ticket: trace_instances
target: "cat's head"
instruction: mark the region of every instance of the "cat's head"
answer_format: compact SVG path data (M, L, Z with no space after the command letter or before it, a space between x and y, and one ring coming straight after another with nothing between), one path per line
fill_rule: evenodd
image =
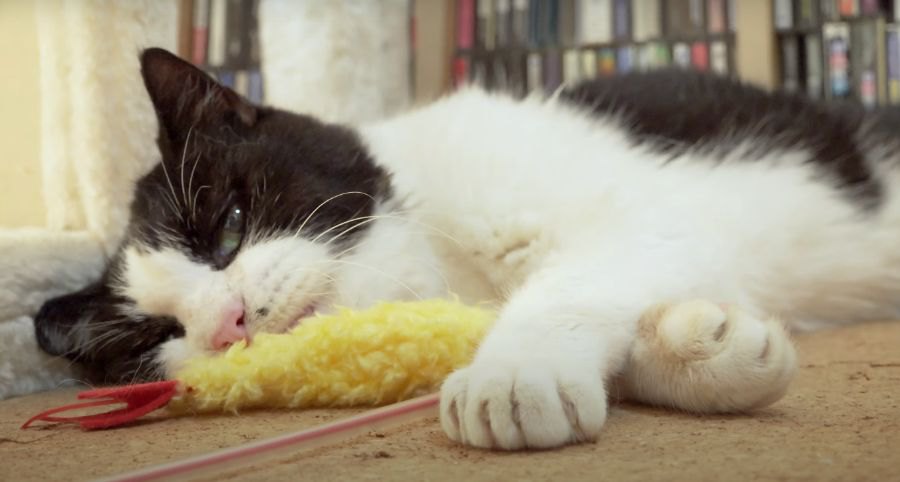
M375 300L437 294L441 284L429 273L429 254L422 238L394 211L389 174L375 163L358 135L348 128L322 123L310 117L254 105L191 65L160 49L149 49L141 55L142 76L159 120L158 146L163 160L137 184L126 238L102 281L84 291L49 301L36 317L37 339L46 351L79 360L112 381L170 375L186 357L224 349L230 344L261 332L284 332L313 312L326 310L335 305L363 306ZM417 279L413 288L404 280Z

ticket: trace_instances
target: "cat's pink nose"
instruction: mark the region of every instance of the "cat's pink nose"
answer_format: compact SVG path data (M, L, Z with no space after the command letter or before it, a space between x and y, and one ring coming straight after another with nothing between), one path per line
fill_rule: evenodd
M226 349L233 344L243 340L249 341L249 336L244 321L244 307L242 302L237 302L228 306L224 311L219 326L213 336L212 341L212 348L217 351Z

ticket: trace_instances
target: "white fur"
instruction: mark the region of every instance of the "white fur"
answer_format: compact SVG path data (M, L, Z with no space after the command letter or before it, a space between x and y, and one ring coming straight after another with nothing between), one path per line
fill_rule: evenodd
M222 272L193 263L177 250L127 250L121 288L147 313L175 315L186 326L187 338L168 342L160 351L170 370L186 357L207 350L223 309L237 298L245 303L250 333L285 330L310 305L364 307L379 299L408 299L454 293L471 302L495 302L501 314L470 366L453 374L442 388L441 421L450 438L472 445L499 448L548 447L596 438L606 419L608 390L647 402L700 412L744 411L767 405L782 397L796 369L796 355L778 316L798 329L898 315L899 261L892 242L900 233L897 203L890 197L878 216L864 216L804 163L806 152L772 150L752 162L744 159L755 139L719 160L691 151L668 163L660 154L629 144L618 118L596 119L569 106L535 98L520 102L471 89L409 114L360 129L373 156L391 170L400 210L381 205L360 242L336 256L330 240L346 227L338 226L313 240L286 235L251 241ZM255 315L264 306L269 314Z
M33 320L29 317L24 316L0 323L0 354L13 354L18 353L23 356L0 356L0 399L29 393L49 388L73 385L80 378L80 372L77 366L65 359L44 354L38 347L34 335Z
M859 320L897 316L900 260L894 242L900 234L897 205L891 196L880 215L867 219L803 163L806 152L773 150L751 163L737 158L749 152L740 147L724 159L708 159L692 151L665 165L663 156L630 145L617 119L597 120L561 104L532 99L522 103L469 90L421 110L362 130L375 156L393 171L398 192L411 200L413 218L453 237L431 236L431 242L444 257L449 279L489 281L483 297L507 293L499 321L482 345L472 365L448 378L442 393L442 425L452 438L477 446L504 448L545 447L595 438L606 416L604 384L623 372L636 398L703 412L749 409L776 401L784 392L796 365L793 349L778 323L763 321L776 314L801 329ZM630 352L638 339L637 320L657 303L685 301L697 298L734 303L740 307L726 315L705 301L670 309L672 315L642 338L651 344L700 346L698 353L676 349ZM730 326L726 339L712 338L709 327ZM675 372L683 376L662 383Z
M140 49L153 46L175 49L177 5L176 0L135 0L126 2L41 0L37 11L42 99L42 146L43 196L47 211L47 230L0 232L0 348L0 398L51 388L74 375L68 363L44 364L47 357L35 346L33 325L21 322L21 315L32 316L47 298L71 292L96 279L120 241L128 215L128 202L133 194L133 181L160 159L155 141L156 120L137 67ZM406 27L406 2L308 2L306 6L279 0L265 1L260 5L261 42L268 103L342 120L373 119L409 104L409 86L406 66L409 56ZM297 29L298 24L328 26L312 43L309 29ZM297 89L297 79L304 80L303 89Z
M334 306L363 307L383 299L423 299L442 295L448 291L423 236L404 219L381 213L384 219L378 219L371 228L371 235L336 258L329 249L328 240L342 231L338 229L318 240L310 240L288 234L250 241L224 270L215 270L206 264L194 262L184 253L174 248L150 249L133 246L126 248L121 272L118 277L117 290L135 301L137 311L145 314L176 317L185 327L186 335L183 340L171 340L161 350L160 357L171 376L187 358L213 351L213 336L225 318L224 314L235 302L245 305L245 323L250 335L261 332L282 332L292 327L311 307L322 313Z
M0 399L63 385L78 377L78 372L69 362L48 356L38 348L31 318L47 299L81 289L99 276L104 267L103 247L102 243L83 232L67 233L36 229L19 229L15 230L0 230L0 291Z

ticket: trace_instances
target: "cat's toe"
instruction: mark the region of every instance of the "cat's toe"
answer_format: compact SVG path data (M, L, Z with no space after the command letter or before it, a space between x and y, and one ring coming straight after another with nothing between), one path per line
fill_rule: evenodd
M441 424L451 439L477 447L510 450L526 448L551 448L569 443L595 440L605 421L607 401L600 377L594 380L582 375L585 370L563 370L550 364L532 362L524 364L482 362L456 372L443 384L441 396Z
M744 411L769 405L784 395L796 369L796 353L783 324L774 318L762 319L736 306L721 306L711 302L700 300L658 307L647 312L641 321L639 335L625 379L627 390L637 399L699 412L727 412Z
M440 420L442 428L449 438L460 443L464 441L461 422L462 414L465 409L467 381L465 369L461 369L451 374L444 382L441 388L440 401Z
M726 311L720 305L704 300L695 300L662 307L654 315L645 316L641 323L654 325L643 331L651 337L655 337L662 349L670 351L673 355L685 361L704 360L716 355L726 349L732 324Z

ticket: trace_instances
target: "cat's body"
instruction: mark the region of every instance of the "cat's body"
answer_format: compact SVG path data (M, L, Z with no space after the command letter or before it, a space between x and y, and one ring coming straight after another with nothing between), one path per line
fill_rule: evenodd
M744 410L773 402L784 392L794 368L794 352L774 314L803 329L853 321L896 317L900 303L900 257L892 243L900 234L897 151L883 120L854 111L829 111L794 97L767 94L729 81L678 73L642 74L568 90L562 99L521 101L468 89L422 109L353 132L249 105L165 53L150 50L143 58L145 80L160 117L163 164L139 183L130 236L106 278L88 291L49 302L37 319L39 339L46 350L103 366L114 380L174 370L185 357L214 350L255 332L287 330L300 316L338 304L361 307L380 299L460 295L469 302L492 301L500 305L500 317L471 366L453 375L442 389L442 422L449 436L473 445L509 448L550 446L594 438L605 420L607 392L612 386L635 399L700 411ZM109 342L109 330L131 333L133 343ZM166 326L142 338L148 326ZM712 109L721 122L709 123Z
M576 263L602 262L601 255L619 259L635 251L633 263L650 265L657 283L671 277L662 299L708 298L737 303L759 315L780 315L794 328L802 330L863 319L891 319L900 315L900 254L894 246L900 235L900 144L881 143L868 147L854 123L863 119L831 112L844 126L810 126L848 147L833 156L865 163L851 174L862 180L851 186L838 169L816 162L814 150L798 132L756 133L757 125L741 127L720 143L710 131L701 144L664 138L675 147L667 150L636 132L627 106L613 108L598 117L571 102L533 99L522 102L473 90L461 93L422 110L361 131L374 157L392 173L396 192L410 200L412 218L453 236L454 240L430 233L453 279L463 280L453 291L465 293L468 286L482 280L475 292L505 294L554 258L574 256ZM712 93L686 98L683 103L731 102ZM674 82L709 80L687 74ZM633 265L619 277L634 275L639 266ZM642 290L649 290L651 280L641 280ZM731 110L748 108L736 102Z

